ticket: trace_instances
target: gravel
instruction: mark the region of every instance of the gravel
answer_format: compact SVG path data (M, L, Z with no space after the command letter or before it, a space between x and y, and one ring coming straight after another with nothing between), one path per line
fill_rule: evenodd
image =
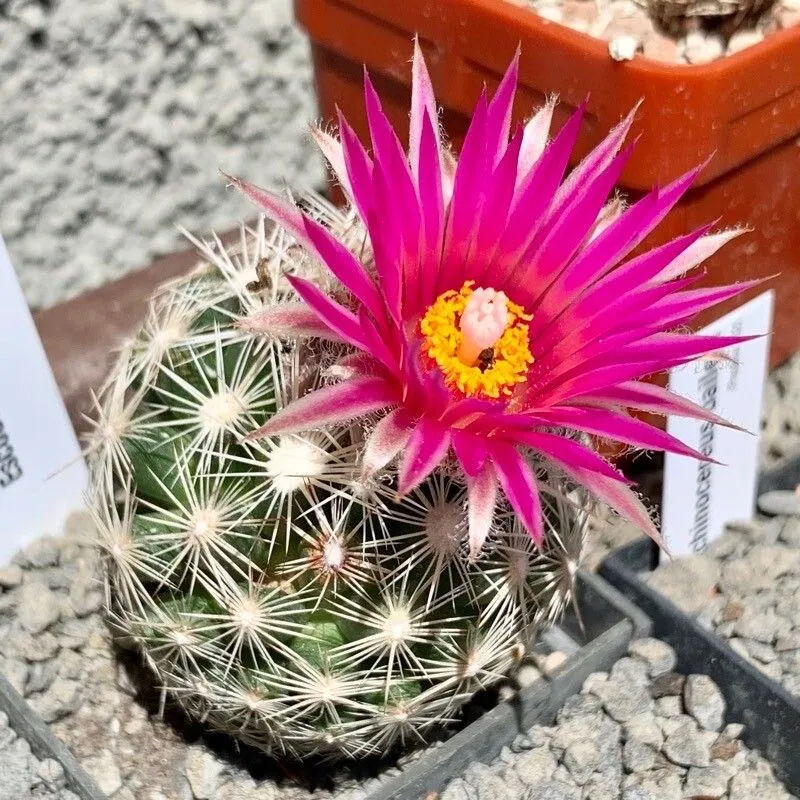
M752 27L730 34L720 30L721 26L710 18L705 26L689 24L683 34L673 36L658 27L648 16L645 3L632 0L606 0L594 3L589 0L509 0L509 2L529 8L543 18L608 42L609 57L617 61L628 61L640 54L657 61L679 64L702 64L733 54L759 43L772 32L797 24L800 20L800 7L797 0L781 0ZM688 2L689 7L703 4ZM706 8L714 6L706 3Z
M797 353L782 365L772 371L764 387L760 445L762 467L772 467L785 457L800 450L800 353ZM797 16L800 16L800 2L793 0Z
M704 554L672 560L645 577L651 584L704 626L728 641L732 649L793 694L800 696L800 535L800 516L784 515L731 524ZM721 698L706 697L707 684L698 682L686 685L685 696L687 705L701 726L716 730L722 722L720 707ZM776 509L771 500L766 503L759 497L759 507ZM709 705L706 709L697 708L698 702Z
M48 306L185 245L177 224L199 233L232 228L253 210L221 181L218 169L245 174L260 185L314 187L323 184L323 167L306 128L316 115L308 42L293 20L291 0L46 0L0 1L0 95L2 147L0 156L0 226L30 305Z
M38 760L32 753L29 743L18 735L10 725L6 714L0 710L0 800L27 800L34 797L38 800L77 800L76 795L64 787L66 783L64 771L59 763L51 759Z
M584 684L582 692L566 701L552 726L535 726L523 734L490 765L473 765L445 788L438 800L539 800L573 798L580 800L682 800L693 797L759 800L788 800L792 797L776 779L769 764L758 754L747 749L740 740L744 726L730 724L718 732L724 718L724 703L717 687L704 675L679 676L666 671L647 679L643 688L650 699L645 708L621 723L608 712L606 699L636 688L629 679L636 674L630 662L639 661L646 673L656 663L656 671L674 668L676 654L664 643L650 639L632 643L627 657L620 660L610 673L594 673ZM658 704L667 699L678 705L676 714L663 715Z
M98 561L90 543L91 528L87 518L78 514L68 521L69 536L33 545L14 560L21 571L0 594L0 638L4 643L0 667L74 754L107 795L122 800L361 800L377 779L357 780L344 770L325 772L329 782L314 790L296 774L276 775L263 765L248 772L248 753L239 755L185 722L169 724L159 718L157 698L140 692L141 683L131 677L126 659L114 651L96 602ZM633 642L629 651L608 673L595 673L586 680L582 691L566 701L552 726L536 726L516 738L491 765L473 764L440 795L440 800L616 800L681 800L689 790L699 795L786 800L790 797L773 776L768 764L741 744L742 726L724 726L724 700L707 677L675 674L675 652L655 638ZM64 788L59 764L31 758L26 742L21 742L0 717L0 800L25 800L35 797L75 800ZM789 662L794 649L784 649L772 663ZM782 632L785 647L793 643L791 631ZM539 663L543 672L555 665ZM714 795L723 786L729 795ZM744 608L736 622L747 618ZM531 666L531 680L539 673Z

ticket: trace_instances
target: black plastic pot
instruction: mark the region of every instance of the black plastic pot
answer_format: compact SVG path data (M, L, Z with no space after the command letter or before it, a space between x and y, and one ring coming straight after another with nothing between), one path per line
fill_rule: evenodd
M645 582L642 576L657 565L657 549L649 539L642 538L614 552L601 565L600 574L626 596L652 620L653 635L674 647L678 657L677 670L685 674L702 673L711 677L724 695L727 704L726 721L742 723L746 726L742 739L750 748L758 750L773 764L776 774L794 794L800 793L800 758L797 753L800 742L800 698L794 697L738 654L722 639L701 625ZM777 483L769 488L781 488ZM800 475L800 459L797 465Z
M367 796L366 800L423 800L429 793L437 792L474 762L488 763L498 756L503 747L510 744L519 733L538 723L549 724L566 699L577 692L591 672L608 670L626 651L631 639L650 635L650 619L596 574L579 573L577 585L577 605L581 621L573 614L566 617L562 624L545 635L542 644L568 653L567 659L549 680L543 678L520 690L511 701L502 702L438 747L432 748L405 768L401 774L384 781Z
M68 788L83 800L105 800L105 796L97 786L93 779L86 773L70 752L4 677L0 674L0 709L8 715L10 725L20 737L28 741L34 754L41 759L50 758L56 760L63 768Z

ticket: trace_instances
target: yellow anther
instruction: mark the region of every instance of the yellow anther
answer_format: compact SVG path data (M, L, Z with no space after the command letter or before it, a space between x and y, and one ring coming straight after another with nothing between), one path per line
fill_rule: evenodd
M508 301L506 328L492 349L491 357L471 365L465 364L457 355L464 339L460 327L461 316L473 291L473 281L467 281L459 291L449 290L441 294L427 310L420 324L420 330L425 339L423 349L426 354L441 370L448 384L467 396L483 396L493 398L511 394L515 385L525 381L528 370L534 359L529 350L527 322L532 318L520 306Z

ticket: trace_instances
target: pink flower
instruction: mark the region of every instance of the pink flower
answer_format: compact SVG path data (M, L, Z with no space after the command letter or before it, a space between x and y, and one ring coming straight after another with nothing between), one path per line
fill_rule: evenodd
M700 170L696 169L627 207L608 199L631 151L621 147L634 117L631 113L564 179L584 111L581 107L550 142L546 141L553 108L549 103L524 125L511 130L511 108L517 81L518 53L490 102L482 92L457 162L441 142L434 96L420 48L415 48L408 156L386 117L369 77L365 75L365 92L372 153L368 153L343 117L339 121L341 142L319 131L317 140L366 228L371 246L366 256L352 252L325 228L282 199L236 178L233 183L326 265L342 286L334 299L303 278L287 277L303 302L275 306L246 321L248 329L317 336L351 345L352 377L317 390L290 404L250 436L279 435L381 414L363 453L364 472L375 473L399 456L397 487L401 496L417 486L452 452L463 471L468 491L470 549L475 558L491 526L499 488L537 543L544 533L532 455L557 467L658 540L657 532L647 512L622 475L593 449L576 440L583 433L641 447L705 458L664 431L628 414L630 409L722 422L719 416L642 379L752 337L699 336L674 331L698 313L751 287L754 282L719 288L691 288L702 274L688 273L737 233L708 234L706 227L639 255L628 257L679 200Z

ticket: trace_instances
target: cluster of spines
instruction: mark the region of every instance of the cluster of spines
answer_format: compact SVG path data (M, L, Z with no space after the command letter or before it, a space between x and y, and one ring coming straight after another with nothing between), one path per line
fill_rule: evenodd
M359 454L365 432L356 426L251 442L243 437L293 398L324 381L336 354L319 345L254 339L235 322L288 293L284 272L317 273L295 243L279 229L268 232L262 220L253 228L243 226L239 243L228 250L220 241L194 241L204 261L189 277L166 287L154 300L141 332L125 349L97 401L98 412L88 446L92 475L92 501L107 566L107 608L112 627L136 643L167 692L204 723L267 750L301 756L312 753L351 757L385 752L396 744L422 742L456 719L460 707L478 689L497 683L520 655L520 643L541 625L556 619L570 597L584 533L584 513L559 476L544 484L549 530L544 549L536 548L507 508L500 507L484 555L474 564L465 548L464 489L445 468L398 502L390 470L366 483L360 477ZM364 238L353 217L310 197L308 203L355 248Z

